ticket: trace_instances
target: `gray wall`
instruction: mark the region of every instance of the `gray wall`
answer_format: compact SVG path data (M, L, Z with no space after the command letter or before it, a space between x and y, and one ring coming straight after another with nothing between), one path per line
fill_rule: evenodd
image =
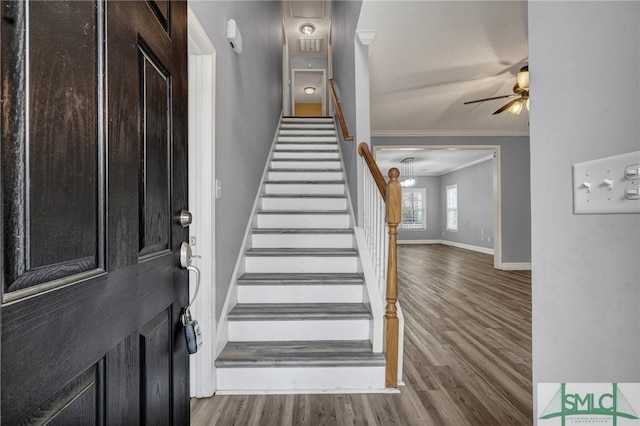
M319 69L317 70L327 69L327 58L319 57L314 57L306 58L308 57L291 56L290 59L290 65L291 69ZM295 42L299 41L296 38ZM310 63L311 67L308 66Z
M339 88L341 105L349 133L356 139L352 142L345 142L342 138L341 131L338 129L345 165L345 172L349 190L354 207L357 211L357 143L358 139L356 133L356 94L355 71L355 32L363 0L340 0L332 2L332 57L333 76Z
M469 137L465 136L435 137L380 137L372 136L373 146L389 145L499 145L501 149L501 185L502 245L502 262L526 263L531 261L531 215L529 167L529 137L523 136L509 136L495 137L483 136Z
M417 176L415 178L416 182L414 188L426 188L426 201L427 213L426 211L427 226L427 230L398 230L398 241L425 240L438 240L442 239L442 225L441 187L440 182L441 178L438 176Z
M493 215L493 159L462 169L441 176L440 189L442 211L441 222L442 238L449 241L487 248L493 248ZM458 204L458 232L448 231L446 225L446 186L457 184Z
M540 382L640 382L640 214L574 215L572 199L572 164L640 149L640 86L638 82L640 63L640 2L540 2L529 2L529 36L532 98L531 103L531 139L533 303L533 384Z
M216 49L216 157L215 172L222 185L222 199L216 201L216 315L219 319L243 238L282 107L282 26L281 5L279 1L194 1L190 5ZM226 23L227 19L235 19L243 37L243 51L239 55L233 52L226 38Z
M427 216L427 230L398 230L398 241L425 240L444 240L488 248L493 248L493 159L478 164L440 176L417 176L414 188L426 188ZM446 231L446 185L458 184L459 228L458 232ZM484 239L481 232L484 231Z

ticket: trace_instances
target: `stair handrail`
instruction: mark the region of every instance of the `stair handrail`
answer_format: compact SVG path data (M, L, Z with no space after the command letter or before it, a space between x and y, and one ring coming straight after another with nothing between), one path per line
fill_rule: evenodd
M353 141L354 137L349 133L342 110L340 101L339 101L337 93L335 87L335 79L329 79L332 97L335 105L339 123L341 128L342 133L344 141Z
M399 328L397 301L397 227L401 223L402 215L401 209L402 195L402 188L398 179L400 174L398 168L392 168L388 171L389 183L386 182L366 142L361 142L358 147L358 151L367 165L371 175L377 187L382 200L386 206L385 210L386 222L375 219L365 218L365 234L375 234L366 236L369 248L373 258L386 255L387 259L386 271L383 265L373 265L378 275L386 275L385 340L385 346L384 350L386 359L385 382L385 387L398 388ZM368 230L371 226L375 226L388 228L387 235L380 235L385 231L377 229ZM387 253L384 253L384 248L378 247L382 241L386 240L388 235ZM375 206L371 209L375 212L379 208ZM365 181L369 179L365 171ZM371 243L372 238L375 242Z
M365 142L361 142L358 147L358 152L364 160L367 165L372 176L377 186L384 201L386 202L387 192L387 184L384 178L382 173L376 163L371 152L367 143Z

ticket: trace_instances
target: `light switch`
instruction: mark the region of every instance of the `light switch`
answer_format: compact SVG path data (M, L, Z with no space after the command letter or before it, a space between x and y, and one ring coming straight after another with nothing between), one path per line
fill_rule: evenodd
M215 179L215 198L217 199L221 199L222 197L222 188L221 181L217 179Z
M640 185L631 185L625 189L625 197L629 200L640 200Z
M639 164L636 164L626 167L625 172L625 178L628 180L640 179L640 166Z
M573 165L573 180L574 214L583 214L626 213L640 213L640 151L603 158Z

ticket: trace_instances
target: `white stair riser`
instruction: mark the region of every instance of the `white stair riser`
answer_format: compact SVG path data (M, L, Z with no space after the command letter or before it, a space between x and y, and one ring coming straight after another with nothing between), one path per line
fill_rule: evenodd
M290 117L286 118L283 118L282 123L300 123L325 124L327 123L334 124L333 118L329 117L317 118L295 117Z
M267 229L274 228L279 229L302 228L309 228L332 229L330 228L346 229L350 227L351 223L351 216L348 214L302 214L257 214L257 228L262 229Z
M290 152L278 151L274 151L273 158L276 159L334 159L338 160L340 155L336 152L302 152L304 151L296 152L297 151Z
M363 303L363 285L305 285L238 285L238 303Z
M283 198L265 197L261 199L261 206L262 210L298 210L302 211L317 210L331 210L342 211L347 210L347 198L299 198L289 197Z
M333 142L337 142L337 136L278 136L278 142Z
M345 191L345 185L343 184L297 184L292 183L290 184L272 184L265 184L265 192L268 194L295 194L293 195L306 194L344 195Z
M245 262L246 273L358 273L358 258L354 256L320 256L316 257L308 256L246 256Z
M279 391L308 391L307 394L317 390L322 392L343 390L347 390L384 389L385 366L367 366L357 367L349 366L347 367L292 367L270 368L216 368L217 386L217 393L223 393L229 391L253 392L257 393Z
M315 171L317 172L309 171L294 172L274 171L270 171L267 178L271 181L306 181L329 180L343 180L343 171Z
M305 135L318 136L336 136L335 130L331 129L280 129L279 135L283 136L296 135L300 135L307 136Z
M241 342L246 341L300 341L323 340L369 340L370 319L363 319L297 320L237 320L229 319L228 323L229 329L229 341Z
M252 234L252 247L255 248L354 248L354 238L352 234Z
M282 124L281 129L302 129L317 130L333 130L335 131L333 123L286 123L286 122Z
M314 143L301 143L279 143L275 146L277 150L318 150L335 151L337 148L337 144L333 143L320 143L322 144Z
M293 160L289 161L272 161L270 165L272 169L336 169L341 169L341 165L338 160L334 161L298 161Z

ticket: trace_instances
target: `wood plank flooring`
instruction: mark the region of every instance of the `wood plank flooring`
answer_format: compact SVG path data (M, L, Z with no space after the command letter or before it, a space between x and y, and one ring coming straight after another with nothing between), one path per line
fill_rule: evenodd
M400 394L295 395L217 396L206 399L192 399L192 426L214 425L226 426L235 425L338 425L455 425L532 425L531 342L531 284L530 271L494 271L492 256L442 245L399 246L399 297L405 317L404 385Z

